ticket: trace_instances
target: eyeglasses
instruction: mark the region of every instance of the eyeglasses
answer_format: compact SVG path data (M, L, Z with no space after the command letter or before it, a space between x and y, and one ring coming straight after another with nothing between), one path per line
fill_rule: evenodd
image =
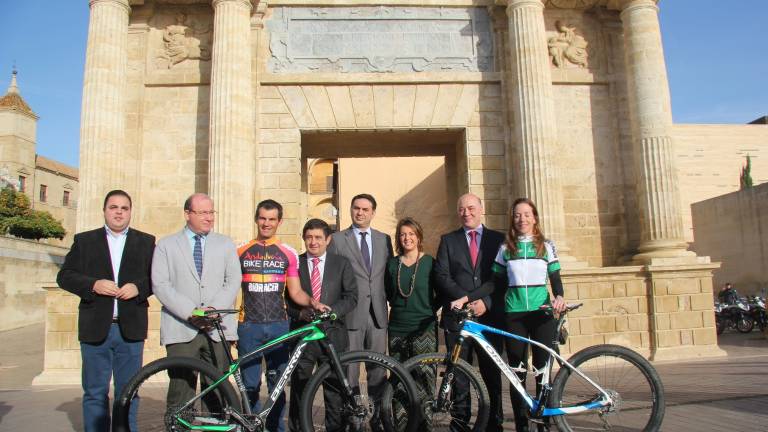
M203 211L187 210L187 212L195 214L201 216L214 216L216 213L217 212L212 210L210 211Z

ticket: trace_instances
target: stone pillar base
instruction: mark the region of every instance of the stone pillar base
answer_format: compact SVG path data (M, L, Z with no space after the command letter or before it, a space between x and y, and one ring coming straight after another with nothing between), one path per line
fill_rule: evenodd
M572 256L568 255L557 255L562 269L566 270L585 269L589 267L588 263L584 261L580 261L576 258Z
M686 245L675 242L667 242L666 245L659 244L657 245L642 245L638 249L638 253L632 257L632 263L638 265L649 264L666 265L662 262L669 262L669 264L698 264L703 262L698 260L698 258L694 252L686 250Z
M652 361L690 360L700 358L710 358L727 356L727 353L716 345L694 345L692 346L666 347L662 348L656 348L651 354L649 359Z

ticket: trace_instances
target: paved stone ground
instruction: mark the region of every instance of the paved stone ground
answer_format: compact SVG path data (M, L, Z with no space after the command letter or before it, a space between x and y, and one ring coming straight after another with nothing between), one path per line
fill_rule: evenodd
M655 363L666 389L667 407L663 431L768 431L768 341L757 331L750 334L729 333L721 336L720 346L728 353L728 357L686 362ZM82 430L81 403L81 388L69 386L31 387L31 381L42 369L43 325L36 325L0 333L0 431L43 431L50 432ZM510 418L508 430L514 430ZM505 413L511 414L510 408Z

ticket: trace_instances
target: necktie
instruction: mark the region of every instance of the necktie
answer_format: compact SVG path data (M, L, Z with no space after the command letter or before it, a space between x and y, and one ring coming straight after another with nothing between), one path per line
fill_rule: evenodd
M479 249L478 250L477 235L477 231L472 230L468 232L470 236L470 254L473 267L476 267Z
M195 234L194 238L195 242L194 246L193 257L196 269L199 277L203 276L202 275L203 261L203 257L201 241L201 236Z
M315 301L320 301L321 293L321 279L320 275L319 266L320 258L312 258L313 267L311 277L312 296Z
M371 265L370 252L368 248L368 244L366 238L368 232L360 232L361 240L360 245L362 257L365 265L369 274L371 273Z

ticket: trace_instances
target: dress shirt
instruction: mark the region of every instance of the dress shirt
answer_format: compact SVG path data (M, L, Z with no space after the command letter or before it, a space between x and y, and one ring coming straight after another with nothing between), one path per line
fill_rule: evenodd
M190 249L194 254L195 240L194 236L199 235L201 238L201 248L204 257L205 245L207 234L198 234L190 230L188 226L185 226L184 231L187 237L190 244Z
M476 239L478 247L480 246L483 233L483 229L484 227L481 223L478 227L473 230L470 230L466 228L464 228L465 236L468 246L470 245L471 241L471 237L469 234L470 231L474 231L477 232Z
M322 282L324 274L324 269L326 258L327 253L317 257L314 256L309 253L307 253L308 270L311 278L311 274L314 269L313 258L317 258L320 260L318 264L318 268L321 282Z
M355 235L355 239L359 250L361 246L361 239L360 232L367 232L366 240L368 247L369 252L369 256L371 260L371 265L373 265L373 253L372 230L369 228L365 230L362 230L353 224L352 228Z
M116 233L112 231L109 227L105 225L106 235L115 284L118 284L120 267L127 236L128 228L127 228L120 232ZM113 316L115 319L118 315L117 301L113 301Z

